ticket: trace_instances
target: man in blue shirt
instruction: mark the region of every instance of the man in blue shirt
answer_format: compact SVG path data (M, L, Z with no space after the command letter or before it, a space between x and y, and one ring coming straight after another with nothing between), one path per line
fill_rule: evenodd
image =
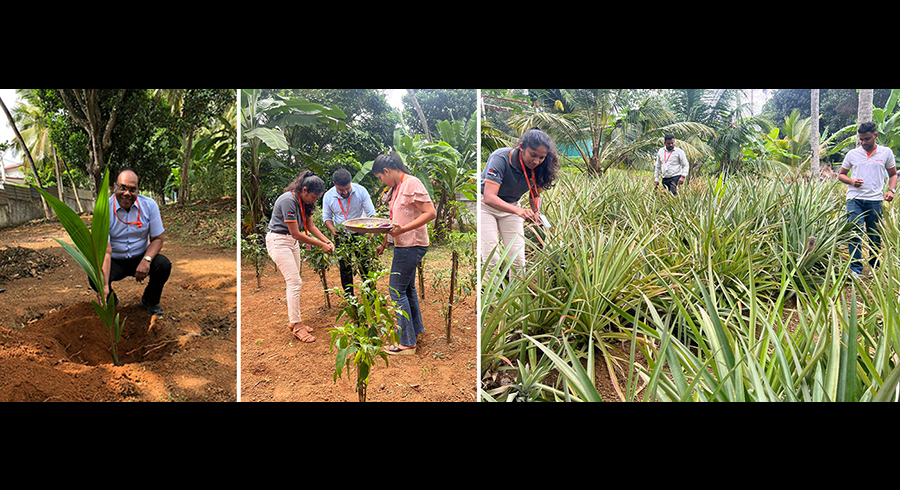
M163 288L169 277L171 270L171 262L164 256L159 253L164 243L165 234L158 207L153 199L140 195L138 188L139 178L133 169L124 169L119 172L109 204L110 212L109 241L103 267L105 281L104 294L108 295L111 289L111 283L132 276L140 283L149 276L148 283L143 293L142 304L151 315L162 315L163 311L159 304Z
M323 220L326 226L334 236L336 248L342 245L355 243L364 238L361 234L351 232L342 227L338 228L334 225L339 225L350 219L375 216L375 209L368 192L363 186L352 182L351 173L345 169L338 169L333 174L332 178L334 186L323 195ZM347 294L352 294L353 278L354 271L353 262L357 262L361 276L367 275L369 266L358 254L353 256L341 258L339 262L342 286Z

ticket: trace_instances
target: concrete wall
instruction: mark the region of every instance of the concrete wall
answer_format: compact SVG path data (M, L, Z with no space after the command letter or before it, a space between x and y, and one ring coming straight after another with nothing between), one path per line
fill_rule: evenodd
M28 222L32 220L45 218L40 195L37 191L28 187L7 184L0 191L0 228L11 227ZM87 212L92 212L94 205L93 199L89 190L78 190L82 208ZM77 213L78 207L75 200L75 193L69 188L64 188L64 202ZM49 187L44 189L56 198L57 195L57 187Z

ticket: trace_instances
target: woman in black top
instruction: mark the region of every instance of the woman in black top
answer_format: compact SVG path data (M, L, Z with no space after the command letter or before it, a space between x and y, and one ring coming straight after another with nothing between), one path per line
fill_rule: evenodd
M282 273L286 283L286 295L290 329L293 335L302 342L308 343L317 340L311 333L314 329L303 324L300 313L300 294L302 283L300 276L301 259L299 242L305 243L306 247L317 246L327 253L334 252L334 245L314 224L312 217L316 202L325 192L324 181L309 171L304 171L285 189L283 194L276 200L268 226L269 232L266 237L267 252Z
M501 253L512 243L508 258L512 259L514 268L520 271L524 266L525 255L524 242L524 221L540 222L540 193L544 190L551 188L558 175L559 167L558 157L550 137L538 128L532 128L521 136L516 146L495 151L489 158L482 175L482 197L480 235L482 259L487 260L490 255L491 270L495 269ZM527 194L531 203L529 208L519 207L519 201Z

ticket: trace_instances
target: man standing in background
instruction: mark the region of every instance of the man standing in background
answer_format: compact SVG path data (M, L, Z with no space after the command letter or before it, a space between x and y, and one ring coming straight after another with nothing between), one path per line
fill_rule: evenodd
M375 209L368 192L363 186L353 183L351 173L345 169L338 169L333 174L332 178L334 186L323 195L323 213L322 218L326 226L335 238L336 247L362 239L362 235L336 226L350 219L375 216ZM352 294L354 269L353 262L358 262L360 275L365 276L368 272L369 264L363 263L362 258L358 255L352 258L342 257L339 262L342 287L347 294Z
M873 247L868 261L871 267L877 267L877 251L882 243L878 230L878 225L882 212L882 201L893 201L898 179L894 154L890 147L876 145L878 133L874 122L865 122L858 127L858 138L860 146L847 153L837 179L849 186L846 198L848 220L855 225L857 234L850 243L849 251L852 258L851 270L857 277L863 273L864 266L861 260L861 236L865 231ZM885 172L888 178L888 190L884 193Z
M655 185L659 185L661 177L663 185L674 195L677 195L677 186L683 184L689 172L689 163L685 153L683 150L675 146L675 136L671 133L665 134L665 147L658 152L656 159L654 177Z

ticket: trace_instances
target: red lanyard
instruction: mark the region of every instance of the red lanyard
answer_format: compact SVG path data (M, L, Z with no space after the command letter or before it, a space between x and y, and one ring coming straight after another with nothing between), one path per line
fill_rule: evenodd
M301 217L304 227L304 231L308 234L309 234L306 222L305 211L305 207L304 205L297 194L294 190L294 195L295 199L298 203L300 206L300 213Z
M534 175L534 171L532 169L532 176L530 181L529 179L527 171L521 156L522 149L520 147L518 155L519 161L526 179L531 197L532 198L532 202L535 207L535 212L539 212L539 208L537 198L537 192L536 179ZM535 182L534 185L534 189L532 186L531 179ZM511 164L511 156L512 152L510 152L509 158Z
M349 219L350 201L350 200L352 196L352 191L351 189L351 194L347 196L348 202L347 210L345 211L343 206L341 202L341 198L339 194L338 196L338 201L341 208L342 213L345 217L345 220Z
M117 219L125 225L134 225L138 227L138 228L142 228L142 224L140 220L140 210L137 198L135 200L135 206L137 206L137 221L133 222L125 222L121 219L116 211L113 211Z
M668 153L665 157L665 162L666 164L668 160L674 152L674 148L672 151L673 152Z
M301 200L297 194L296 189L293 193L296 201L299 205L300 209L300 214L303 224L304 228L304 232L309 236L309 231L308 231L305 213L305 207ZM306 244L307 250L311 250L311 244Z
M396 186L392 192L391 200L389 204L389 208L390 210L389 215L389 219L392 220L393 218L393 205L396 200L396 192L398 191L399 187L403 182L406 174L402 172L400 183ZM348 209L349 207L349 199L348 201Z

